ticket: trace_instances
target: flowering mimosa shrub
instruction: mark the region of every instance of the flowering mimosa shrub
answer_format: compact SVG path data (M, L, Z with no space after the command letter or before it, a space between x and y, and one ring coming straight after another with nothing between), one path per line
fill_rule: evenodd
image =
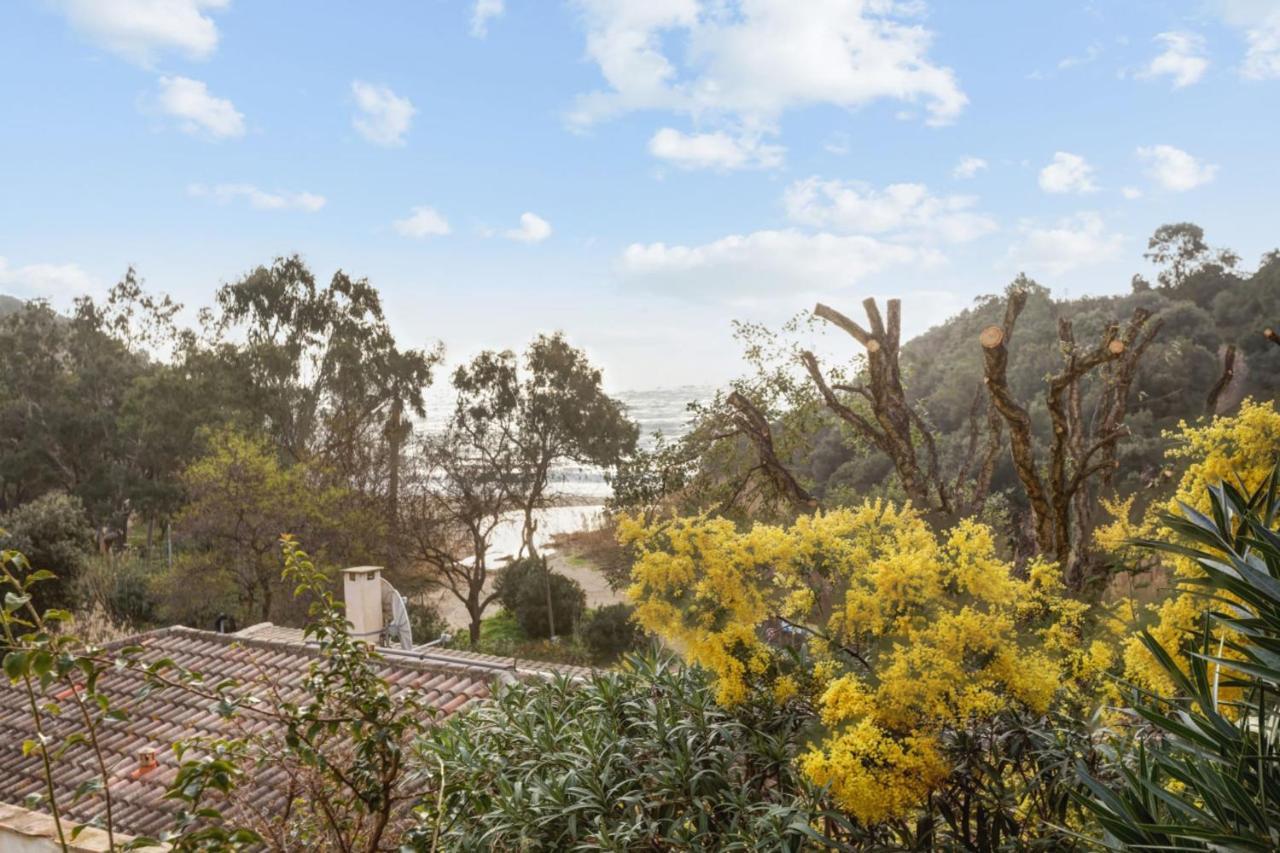
M1177 430L1166 434L1176 442L1167 452L1167 457L1187 464L1171 499L1156 505L1140 521L1130 521L1132 500L1106 505L1114 517L1113 523L1099 529L1096 539L1101 546L1123 556L1130 553L1125 543L1131 539L1153 539L1163 535L1159 516L1162 512L1182 516L1182 504L1202 513L1210 513L1210 487L1225 481L1232 485L1241 484L1246 493L1258 488L1270 474L1280 450L1280 414L1271 401L1257 402L1246 398L1236 416L1218 417L1195 426L1182 422ZM1180 584L1160 603L1152 606L1150 633L1166 649L1175 653L1190 641L1198 641L1198 632L1203 630L1205 611L1216 605L1198 590ZM1136 634L1129 637L1124 650L1126 680L1162 695L1172 695L1175 684ZM1194 560L1165 554L1161 558L1178 580L1204 576ZM1220 640L1223 628L1217 625L1214 636Z
M1057 567L1034 561L1023 579L996 552L990 528L967 520L938 536L913 509L877 500L859 506L806 516L785 527L759 524L743 532L728 520L698 517L651 525L623 519L619 532L638 551L630 593L639 623L715 675L718 701L732 707L759 689L816 712L823 729L798 762L813 782L828 786L842 807L866 824L911 814L952 772L943 743L944 735L1011 711L1045 712L1065 681L1111 663L1105 648L1079 648L1085 606L1064 597Z

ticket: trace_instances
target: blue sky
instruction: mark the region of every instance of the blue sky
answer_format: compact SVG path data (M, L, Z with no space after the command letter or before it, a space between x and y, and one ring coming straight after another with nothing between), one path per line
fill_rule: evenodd
M851 307L867 295L902 297L908 331L924 330L1024 270L1061 294L1121 292L1139 270L1146 238L1160 223L1190 219L1251 263L1280 242L1274 226L1280 149L1280 0L1061 2L830 0L433 0L317 4L300 0L9 0L0 6L0 291L66 304L76 292L101 292L133 263L150 284L195 307L208 302L214 287L282 254L299 252L323 278L339 267L380 286L401 339L418 345L442 339L455 359L484 346L521 346L534 332L560 328L601 362L614 389L723 381L740 369L729 320L780 321L820 299Z

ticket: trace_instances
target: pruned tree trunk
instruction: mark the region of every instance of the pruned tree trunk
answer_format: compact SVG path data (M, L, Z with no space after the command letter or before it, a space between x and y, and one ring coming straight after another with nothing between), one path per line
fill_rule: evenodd
M1013 396L1007 380L1008 344L1015 321L1025 305L1027 291L1014 287L1009 293L1004 326L985 327L979 337L984 354L984 379L994 407L1009 428L1011 456L1031 510L1036 550L1058 561L1069 589L1078 595L1090 581L1088 570L1093 501L1088 489L1089 481L1099 475L1105 486L1117 466L1116 449L1119 439L1129 433L1123 423L1127 410L1127 401L1138 363L1161 326L1159 322L1148 325L1150 312L1138 307L1122 335L1117 325L1108 326L1099 344L1086 352L1078 349L1071 320L1062 317L1057 326L1065 367L1049 379L1046 402L1052 425L1047 473L1041 477L1029 413ZM1081 380L1101 369L1102 387L1090 429L1081 414Z
M1236 369L1237 350L1235 344L1227 344L1222 355L1222 371L1219 378L1211 388L1206 401L1206 413L1210 415L1220 414L1225 408L1220 409L1219 404L1223 393L1231 384L1235 376Z
M757 451L761 468L770 481L776 493L803 511L811 511L817 507L817 502L795 478L779 458L774 445L772 431L767 419L747 397L735 390L725 400L734 411L733 420L740 433L747 437Z
M984 380L993 405L1008 427L1010 449L1016 471L1030 505L1037 546L1043 550L1053 552L1053 526L1052 513L1047 492L1037 470L1031 421L1026 409L1019 404L1008 385L1007 376L1008 353L1007 344L1011 338L1013 327L1026 302L1027 294L1025 290L1015 289L1009 295L1004 326L987 326L978 336L984 352Z
M831 386L822 374L815 356L807 351L801 353L801 360L827 406L859 435L890 457L908 498L919 508L951 512L950 500L939 470L937 452L931 429L908 402L901 380L900 356L901 300L891 299L886 302L887 321L882 317L874 298L862 302L871 329L866 329L838 311L822 304L815 306L814 314L845 331L866 349L867 386ZM835 391L854 392L868 401L875 423L862 416L840 400Z
M1269 327L1264 329L1263 336L1274 344L1280 347L1280 333L1278 333L1272 328Z

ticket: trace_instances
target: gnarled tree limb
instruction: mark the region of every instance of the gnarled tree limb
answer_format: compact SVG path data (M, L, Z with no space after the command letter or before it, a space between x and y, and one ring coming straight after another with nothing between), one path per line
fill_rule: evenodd
M901 302L896 299L887 300L884 317L874 299L868 298L862 302L870 329L865 328L840 312L823 304L815 306L814 314L847 332L866 349L867 387L839 386L839 390L860 394L869 401L875 425L840 401L823 377L812 352L802 353L801 359L828 407L892 460L907 496L919 507L951 511L946 487L939 474L936 450L930 428L907 401L901 378L899 355L901 336ZM924 444L924 462L916 442Z
M817 501L804 489L778 457L774 445L772 431L767 419L749 399L738 391L733 391L726 399L726 403L734 410L733 419L735 423L756 449L760 462L760 467L773 485L776 491L791 503L810 512L818 506Z

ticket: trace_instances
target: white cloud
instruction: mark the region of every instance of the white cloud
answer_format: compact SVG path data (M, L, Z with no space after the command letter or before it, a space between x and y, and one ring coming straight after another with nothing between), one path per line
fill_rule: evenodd
M1013 265L1032 274L1060 275L1075 269L1099 264L1115 258L1123 247L1125 236L1117 233L1108 233L1102 217L1095 212L1081 212L1050 227L1022 226L1023 238L1008 251L1007 260Z
M503 16L505 9L505 0L475 0L472 11L471 24L471 33L474 37L483 38L487 36L489 20Z
M1044 191L1052 193L1090 193L1098 189L1093 179L1093 169L1082 156L1060 151L1054 154L1053 161L1042 169L1039 174L1039 185Z
M140 65L149 66L160 53L172 51L193 59L205 59L214 52L218 43L218 32L215 22L205 13L226 8L230 0L52 0L53 4L68 20L74 28L102 47Z
M893 235L897 239L929 240L935 237L950 243L968 242L993 232L999 228L993 219L973 211L976 199L969 196L932 196L925 185L910 183L891 184L880 190L855 182L845 182L812 177L793 183L784 193L784 202L789 218L797 223L847 234Z
M408 98L397 95L388 87L375 85L356 80L351 84L358 112L353 118L353 126L367 140L378 145L390 147L403 145L416 110Z
M1124 198L1128 200L1135 200L1142 197L1143 194L1140 188L1134 187L1123 187L1120 192Z
M1166 190L1182 192L1212 182L1218 170L1218 165L1203 164L1187 152L1173 146L1159 145L1139 147L1136 154L1147 164L1147 174Z
M1102 52L1102 46L1095 42L1089 46L1083 55L1077 56L1069 56L1064 58L1057 63L1058 70L1067 70L1074 67L1090 64L1098 59Z
M425 206L417 206L412 208L410 216L393 222L393 227L400 235L416 239L421 239L431 236L443 236L451 233L451 227L445 218L433 208Z
M1241 76L1254 80L1280 79L1280 10L1273 0L1217 0L1224 18L1228 24L1241 30L1246 42L1246 52L1239 69Z
M988 164L986 160L982 158L971 156L966 156L960 160L952 172L952 176L957 179L969 179L975 177L978 172L988 169Z
M777 168L782 165L785 147L762 143L758 136L732 136L723 132L685 134L673 128L661 128L649 141L649 150L652 155L683 169L711 169L722 171Z
M222 204L227 204L240 199L246 200L252 208L264 210L299 210L305 212L317 212L325 206L327 200L323 196L309 192L267 192L253 185L245 183L219 184L211 187L201 184L193 184L188 187L188 194L194 197L211 199Z
M506 231L505 235L510 239L531 244L540 242L551 236L552 230L550 223L532 212L524 212L520 218L520 224L518 228Z
M1165 49L1138 73L1139 77L1149 79L1165 76L1172 79L1173 89L1183 88L1200 81L1209 66L1209 61L1205 55L1204 39L1198 34L1187 32L1165 32L1157 35L1154 40L1163 45Z
M924 104L931 125L953 121L968 102L951 69L933 64L928 56L934 34L910 18L921 11L921 3L882 0L705 0L575 0L585 24L587 56L598 65L608 88L579 97L569 116L570 122L581 127L634 110L661 109L697 116L726 118L746 128L770 127L786 110L820 103L853 108L884 98Z
M1240 70L1242 75L1248 79L1263 80L1280 78L1280 10L1263 23L1246 31L1247 49L1246 55Z
M245 129L244 118L229 99L212 96L204 82L180 76L164 76L159 79L159 92L156 102L161 112L179 120L179 125L184 132L221 139L244 136Z
M94 292L97 288L96 282L89 274L76 264L60 264L37 263L13 268L5 257L0 256L0 291L26 299L37 298L64 300Z
M848 134L843 132L834 132L823 145L824 150L829 153L838 156L845 156L851 151L851 140Z
M890 243L864 235L842 236L826 233L808 234L795 229L758 231L743 235L731 235L702 245L631 244L623 253L619 264L624 277L658 289L675 291L696 299L717 295L740 298L781 293L798 289L823 290L846 287L891 267L941 264L941 256L930 250Z

